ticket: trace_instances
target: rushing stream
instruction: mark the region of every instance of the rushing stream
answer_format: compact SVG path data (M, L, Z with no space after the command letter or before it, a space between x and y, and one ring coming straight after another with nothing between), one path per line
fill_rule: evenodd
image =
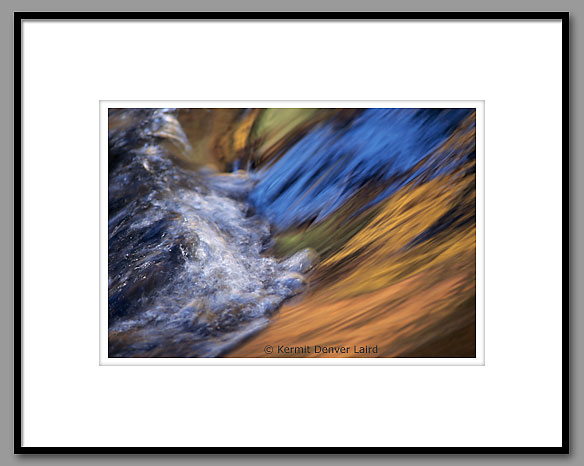
M109 110L108 249L109 357L264 357L265 344L376 344L382 349L377 356L474 356L475 236L475 118L473 109L113 109Z

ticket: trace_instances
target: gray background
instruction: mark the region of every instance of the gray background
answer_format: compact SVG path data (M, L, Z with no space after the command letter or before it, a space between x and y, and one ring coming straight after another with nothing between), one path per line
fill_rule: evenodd
M584 14L584 3L580 0L533 1L521 0L493 0L487 2L456 0L438 2L431 0L380 1L374 0L299 0L291 1L249 0L245 2L234 0L201 1L169 0L162 2L151 0L134 1L126 0L77 1L73 0L29 1L1 0L0 5L1 17L0 30L1 58L0 75L2 79L0 98L0 139L3 155L0 159L0 206L2 211L0 251L0 279L2 306L0 314L0 388L2 392L0 399L0 464L32 463L37 464L77 464L84 461L93 464L193 464L271 464L278 462L284 464L381 464L390 461L394 464L466 464L470 461L482 464L581 464L584 460L583 448L580 441L584 435L582 400L576 395L584 393L584 368L582 362L583 344L578 335L584 335L584 320L578 311L584 303L584 287L574 286L582 280L583 254L582 245L574 240L584 235L584 213L581 207L584 195L584 185L576 182L584 178L584 162L581 156L584 145L582 113L583 101L578 84L584 81L581 21ZM474 456L421 455L417 456L405 456L401 455L360 457L351 455L323 456L296 455L292 456L240 456L176 455L171 457L155 455L130 456L98 455L91 456L75 455L13 455L13 370L14 246L13 147L13 11L134 11L424 11L567 11L571 12L570 27L570 85L571 118L570 205L571 295L570 299L571 379L571 455L506 456L502 455Z

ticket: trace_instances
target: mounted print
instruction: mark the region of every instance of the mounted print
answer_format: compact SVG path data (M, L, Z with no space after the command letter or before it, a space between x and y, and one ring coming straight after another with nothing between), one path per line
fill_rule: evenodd
M116 102L108 102L107 113L107 284L107 359L130 358L364 358L381 360L391 358L457 358L474 361L477 355L477 113L483 105L455 102L453 106L322 108L251 107L247 108L115 108Z
M569 14L559 12L15 12L14 17L14 160L15 176L14 451L18 454L307 454L544 454L569 452L569 34Z

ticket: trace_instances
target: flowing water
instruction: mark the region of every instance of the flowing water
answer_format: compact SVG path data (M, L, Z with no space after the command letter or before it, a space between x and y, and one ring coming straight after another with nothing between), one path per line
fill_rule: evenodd
M475 119L473 109L112 109L109 114L108 261L109 291L109 357L275 357L264 352L265 345L377 345L381 357L473 357L475 349Z

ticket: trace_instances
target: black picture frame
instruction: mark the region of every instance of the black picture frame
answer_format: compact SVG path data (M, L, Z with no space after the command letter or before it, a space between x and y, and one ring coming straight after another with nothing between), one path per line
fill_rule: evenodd
M15 187L14 210L15 221L14 232L16 257L14 267L15 286L14 339L14 454L259 454L483 454L568 454L570 435L569 370L569 270L570 264L569 231L569 21L569 12L335 12L250 12L224 13L202 12L14 12L14 181ZM24 20L256 20L270 21L311 20L373 20L377 21L402 20L561 20L562 30L562 232L562 445L558 447L325 447L107 447L26 447L22 445L22 235L22 76L22 24Z

